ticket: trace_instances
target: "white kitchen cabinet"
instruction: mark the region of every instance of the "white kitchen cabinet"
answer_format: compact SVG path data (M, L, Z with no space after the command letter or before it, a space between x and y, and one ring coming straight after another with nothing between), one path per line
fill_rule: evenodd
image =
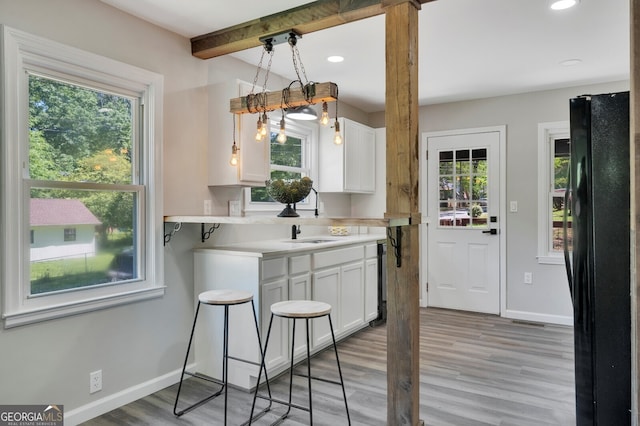
M375 193L375 150L376 150L374 129L346 118L338 118L343 139L342 145L336 145L332 142L336 130L332 127L321 127L319 150L319 192L340 193Z
M358 328L364 323L364 303L365 299L364 288L364 265L362 261L358 261L341 267L340 286L341 295L340 296L340 332L345 333Z
M289 340L288 321L280 317L274 316L269 337L267 352L265 356L265 364L268 371L288 363L289 359L289 351L288 346ZM286 278L282 278L277 280L261 284L261 292L260 301L262 316L262 325L261 334L266 340L271 316L270 306L275 303L289 299L288 294L288 283Z
M298 256L293 256L289 258L289 300L312 300L311 290L310 254ZM294 356L306 353L306 327L304 321L298 320L296 323L295 343ZM293 321L289 320L291 330ZM311 335L308 337L311 339Z
M365 247L365 278L364 282L365 300L364 307L365 311L364 318L365 322L369 322L375 320L378 315L378 269L377 248L377 244L367 244Z
M322 301L328 303L332 306L331 317L336 337L342 336L362 325L364 320L364 246L359 245L342 248L317 252L312 254L312 266L314 271L312 275L312 295L314 300ZM331 336L328 321L316 320L313 326L313 347L315 348L327 345L331 342Z
M339 311L340 281L340 267L334 267L312 273L312 294L313 300L327 303L332 306L331 314L332 323L334 330L334 334L338 333L340 309ZM312 320L313 338L312 348L316 348L324 346L332 342L329 321L324 317Z
M366 325L365 314L366 290L371 285L365 282L368 261L365 257L365 241L324 248L317 248L280 250L272 254L264 253L252 247L252 243L247 243L247 248L239 247L202 248L194 250L194 288L196 297L201 291L230 288L245 290L253 293L263 346L266 339L271 315L270 307L274 303L286 300L317 300L332 304L331 316L337 341ZM217 378L221 377L223 325L222 308L202 306L194 342L196 371ZM250 303L230 307L229 338L230 356L256 362L260 359ZM292 322L275 316L265 360L269 375L281 373L289 366L291 352ZM254 387L258 372L258 366L229 359L229 383L245 389ZM316 352L331 343L331 336L327 319L323 317L310 321L311 333L311 351ZM298 360L306 351L305 321L297 321L294 357ZM376 246L367 238L367 246Z
M235 139L238 147L239 165L234 167L229 164L233 139L233 123L234 115L229 112L229 103L230 99L249 94L251 90L251 84L238 80L234 80L229 82L214 84L209 87L208 166L208 186L264 186L265 180L269 178L269 149L268 142L263 141L259 143L255 142L256 123L258 118L256 114L241 114L236 116L236 132Z

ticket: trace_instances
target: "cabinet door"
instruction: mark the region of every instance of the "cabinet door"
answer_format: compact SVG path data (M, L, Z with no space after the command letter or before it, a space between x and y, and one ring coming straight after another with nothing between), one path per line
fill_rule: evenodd
M378 315L378 271L378 262L376 258L367 259L365 263L365 321L368 322L376 319Z
M257 144L255 139L256 125L258 119L257 114L241 114L238 118L238 122L239 133L236 140L237 142L239 138L239 156L238 173L240 184L251 185L264 186L264 182L269 178L269 166L270 160L269 137ZM251 92L251 85L241 81L239 91L241 96L245 96Z
M334 333L338 333L339 319L339 304L340 267L335 267L326 269L313 273L312 284L312 296L313 300L325 302L332 306L331 315L332 322L334 329ZM312 320L312 345L314 348L331 342L331 337L329 325L329 321L324 317Z
M288 363L288 327L287 320L279 317L274 317L269 337L267 352L265 359L265 363L268 370L284 364ZM273 303L288 300L288 284L285 278L261 284L261 308L262 332L263 345L266 338L271 317L271 312L270 308Z
M307 273L296 276L289 279L289 300L311 300L311 275ZM306 353L306 334L304 321L298 320L296 324L296 330L294 343L295 347L294 352L295 356ZM288 321L292 324L294 321Z
M264 186L264 181L269 177L269 149L268 142L257 144L254 139L256 130L257 114L243 114L237 117L229 112L229 99L248 94L251 89L251 84L237 80L233 80L209 86L209 120L208 129L209 133L208 166L208 186ZM230 165L231 145L234 139L233 130L234 117L236 130L235 139L239 149L239 165L235 167Z
M356 122L345 119L344 124L344 187L346 192L374 192L375 188L375 133L373 129Z
M363 324L364 320L364 265L362 261L350 264L341 267L340 294L341 305L340 308L340 332L344 332L357 327Z

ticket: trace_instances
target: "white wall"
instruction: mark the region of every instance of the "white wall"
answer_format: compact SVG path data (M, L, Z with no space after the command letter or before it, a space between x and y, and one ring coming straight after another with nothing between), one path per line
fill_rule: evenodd
M5 330L0 327L0 403L5 404L64 404L66 413L76 414L76 421L123 402L135 393L126 393L136 386L142 391L164 386L178 376L174 372L181 368L193 314L193 267L190 250L198 236L197 230L185 226L165 249L165 273L166 295L161 298ZM207 63L191 56L189 40L122 13L97 0L29 1L0 0L0 23L40 36L153 71L164 75L164 194L165 210L178 203L195 211L197 199L202 199L209 192L205 185L206 167L205 159L196 153L206 148L206 103ZM92 395L88 393L89 373L99 369L103 371L103 391Z
M537 213L538 209L537 196L538 174L544 172L542 165L537 164L537 127L540 122L569 121L569 99L578 95L603 93L629 90L629 83L625 81L567 88L553 90L420 107L420 132L440 131L500 125L507 125L507 144L506 171L507 199L502 202L518 201L518 213L506 213L506 246L507 278L506 289L507 311L502 315L523 319L572 323L572 311L564 265L537 264L537 238L538 234ZM375 127L384 127L384 112L371 115L370 122ZM523 275L525 271L533 273L533 285L523 284Z

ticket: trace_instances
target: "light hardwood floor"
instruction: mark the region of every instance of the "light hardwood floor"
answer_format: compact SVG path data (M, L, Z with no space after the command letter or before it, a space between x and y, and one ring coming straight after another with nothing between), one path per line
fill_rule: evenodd
M483 425L514 426L575 425L573 346L572 327L524 323L489 315L429 308L420 312L420 416L428 426L479 426ZM363 330L339 344L339 355L345 380L352 425L386 425L386 329L383 325ZM173 416L172 411L177 384L85 423L89 426L130 425L221 425L223 401L218 398L178 418ZM314 425L347 425L340 389L334 385L314 381ZM239 424L248 419L252 395L236 389L229 389L229 424ZM337 379L333 351L325 351L312 359L312 374ZM308 425L308 413L293 409L285 425ZM206 390L201 381L189 379L184 395L192 395L194 400ZM305 378L294 378L294 393L304 405L306 398ZM288 388L288 376L281 376L274 384L274 391L283 398ZM253 424L261 425L268 424L277 416L269 414ZM277 413L283 412L283 406L274 406ZM266 402L258 400L262 407Z

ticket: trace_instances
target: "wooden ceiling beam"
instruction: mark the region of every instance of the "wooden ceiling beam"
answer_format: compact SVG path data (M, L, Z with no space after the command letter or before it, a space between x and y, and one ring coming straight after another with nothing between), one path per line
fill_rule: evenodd
M399 0L317 0L317 1L221 30L191 38L192 55L202 59L207 59L220 56L254 47L261 46L260 38L289 30L293 30L302 35L343 24L383 14L386 7L394 5ZM419 5L433 0L412 0Z

